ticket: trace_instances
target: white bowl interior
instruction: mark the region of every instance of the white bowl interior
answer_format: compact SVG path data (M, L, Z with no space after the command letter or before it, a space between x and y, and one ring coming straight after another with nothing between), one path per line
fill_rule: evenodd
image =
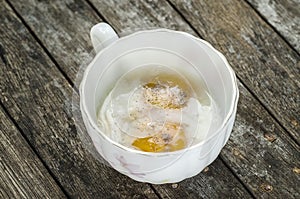
M206 88L219 107L221 122L214 124L211 131L215 131L224 124L233 110L236 94L236 84L234 74L226 60L219 52L215 50L206 42L185 33L167 30L144 31L136 33L118 40L100 52L86 70L81 85L83 102L83 106L92 124L96 126L97 122L97 110L120 77L125 73L137 67L148 65L158 65L170 67L186 77L190 82L194 90L201 99L202 89Z

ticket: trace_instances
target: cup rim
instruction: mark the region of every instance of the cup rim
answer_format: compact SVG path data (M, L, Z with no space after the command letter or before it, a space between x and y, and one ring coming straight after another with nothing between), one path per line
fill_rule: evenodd
M101 136L108 141L108 142L121 149L128 152L139 154L147 156L163 156L176 155L184 153L195 148L200 147L220 133L227 125L230 119L236 111L239 97L239 93L237 81L235 73L229 64L227 60L223 54L217 50L208 42L202 39L196 37L190 34L185 32L167 29L159 28L159 29L139 31L126 36L120 38L113 42L109 45L96 54L92 61L87 67L84 72L82 79L80 83L79 91L80 97L80 107L82 114L84 114L91 127ZM228 70L230 74L231 80L234 87L232 95L235 99L230 102L230 108L222 123L218 129L208 137L196 144L192 145L180 150L168 152L146 152L131 148L123 145L113 140L103 132L99 128L97 124L91 119L91 115L88 113L84 97L82 97L85 92L85 87L86 81L88 74L94 63L103 53L113 45L119 41L129 39L137 35L145 33L155 33L157 32L166 32L174 34L180 34L189 37L197 42L201 42L210 48L216 55L220 57L223 62Z

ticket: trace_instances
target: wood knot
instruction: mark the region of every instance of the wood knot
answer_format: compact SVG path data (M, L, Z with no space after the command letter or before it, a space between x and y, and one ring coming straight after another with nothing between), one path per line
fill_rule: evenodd
M291 120L292 125L296 127L298 126L298 124L297 120L293 119L294 120Z
M273 142L277 139L275 135L269 133L265 133L264 136L265 139L272 143Z
M172 188L174 189L178 188L178 184L172 184Z
M203 171L206 172L210 171L209 170L209 167L205 167Z
M241 151L237 148L233 148L232 151L233 155L241 159L245 159L245 153Z
M267 192L271 192L273 189L274 188L270 185L268 184L262 184L260 187L262 191Z
M299 174L300 174L300 168L294 167L293 170L294 173Z
M233 147L233 151L232 151L235 156L239 156L240 155L240 151L238 149L234 148Z

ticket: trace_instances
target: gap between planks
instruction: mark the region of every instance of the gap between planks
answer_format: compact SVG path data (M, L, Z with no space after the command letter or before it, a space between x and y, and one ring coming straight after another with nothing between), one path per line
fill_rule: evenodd
M25 21L22 16L18 13L11 3L7 0L5 0L5 1L13 11L14 13L17 17L22 23L45 52L50 59L55 65L62 74L63 76L76 92L79 93L78 89L75 87L73 82L63 70L48 50L43 44L34 32L30 27ZM22 130L14 119L9 113L5 106L0 101L0 106L1 106L8 117L21 134L24 139L45 168L53 179L54 181L65 195L67 198L71 198L71 197L63 187L47 165L34 148L29 141ZM88 5L92 8L101 19L105 22L105 19L89 1L87 1ZM159 199L163 199L162 198L155 188L151 185L153 184L148 183L150 187L157 196Z
M9 1L10 0L5 0L17 16L22 22L38 43L43 49L49 57L66 79L70 85L74 88L74 83L59 65L58 63L38 37L18 12L17 12ZM271 116L284 130L295 143L299 146L300 146L300 144L290 133L287 129L277 118L270 110L268 107L266 107L254 92L250 90L250 89L238 75L236 74L237 78L239 79L242 84L251 94L264 108ZM271 27L274 32L287 43L289 47L299 55L299 54L283 36L258 12L247 0L244 0L266 24L270 27ZM184 16L176 7L173 3L168 0L167 1L168 3L180 16L197 35L199 37L203 39L203 38L200 34ZM107 22L106 18L101 14L93 4L93 3L88 0L85 0L87 3L97 15L99 18L105 22ZM76 88L76 92L78 92Z
M54 181L56 183L63 193L67 198L71 198L67 192L65 190L58 180L57 180L55 176L52 172L47 165L40 156L24 134L24 133L15 120L9 113L8 111L1 101L0 102L0 106L3 110L6 115L7 115L8 119L10 119L11 120L13 124L20 133L23 138L29 146L33 152L35 154L42 164Z
M101 14L93 4L94 3L90 2L90 0L85 0L92 10L95 12L97 16L101 18L103 22L108 23L107 19Z
M50 59L53 62L60 72L71 86L74 87L74 83L73 82L63 70L59 65L57 62L45 46L34 32L26 22L22 16L20 15L9 1L10 0L5 0L5 1L13 11L14 13L17 17L22 23L30 33L37 42L41 47Z
M251 196L251 197L255 198L255 197L251 191L242 180L238 177L230 166L224 161L223 157L219 156L224 165L227 167L232 174L240 183L243 187ZM194 28L191 24L183 15L169 0L167 0L167 1L172 8L177 12L188 25L189 26L190 26L200 38L203 39L203 38L199 33L196 28ZM244 85L247 90L253 95L256 100L258 100L261 105L263 105L258 99L249 89L239 77L237 75L237 77L240 81L242 85ZM267 109L268 113L270 112ZM266 108L265 106L262 107Z
M296 54L300 56L300 54L291 43L287 40L285 36L278 31L275 26L274 26L259 12L260 11L256 9L248 0L244 0L245 3L249 5L248 6L252 8L255 12L269 27L284 41ZM168 1L170 0L166 0Z
M250 195L252 198L256 198L255 196L250 189L251 188L248 188L246 184L242 181L234 171L228 164L224 159L223 157L219 155L220 158L223 163L228 169L232 174L238 181L243 187Z
M43 49L49 57L66 79L71 86L74 87L74 83L72 81L65 72L64 72L56 61L51 54L39 39L33 31L19 14L13 7L9 2L8 0L6 0L6 1L15 13L32 35L34 38ZM279 121L278 123L278 121L274 115L270 113L270 112L262 103L257 97L257 96L253 94L240 78L238 77L241 82L251 94L267 111L284 130L288 132L289 136L290 135L286 128L285 129ZM186 19L181 13L173 4L168 1L168 2L172 7L185 21L197 34L198 36L202 38L201 36L198 32ZM271 26L275 33L276 32L293 50L295 50L294 48L290 46L290 44L286 41L282 35L278 33L274 27L269 24L259 13L258 15L270 26ZM105 19L101 14L94 6L90 1L86 0L87 2L91 7L97 14L97 15L105 21ZM20 130L18 126L15 124L15 120L12 120L19 130ZM234 175L239 181L240 181L240 179ZM290 137L295 141L291 135ZM250 5L252 9L254 8ZM258 12L254 9L256 13ZM29 143L27 139L25 140ZM42 160L43 164L45 163ZM154 188L151 185L152 189ZM227 167L229 166L225 164ZM7 112L6 108L5 111ZM295 142L298 144L300 143ZM232 172L231 168L230 171ZM2 103L1 106L3 106ZM224 163L223 159L222 160ZM46 168L49 170L47 167Z
M51 54L39 39L34 32L25 21L18 13L9 2L10 7L11 7L18 17L29 31L34 37L35 39L43 49L50 58L51 60L56 66L66 79L71 86L74 86L74 84L70 78L68 76L61 68L57 62L53 57ZM182 14L173 4L168 1L168 2L172 7L185 21L197 34L199 37L203 38L198 32L186 19ZM92 9L97 13L97 15L105 21L105 19L101 14L90 1L87 0L87 2ZM260 104L263 105L253 93L243 82L239 77L238 77L241 82ZM270 113L266 107L264 106L263 106L267 111L270 115ZM275 117L271 114L271 115L273 118ZM275 118L275 119L277 122L279 121ZM283 128L283 129L287 130L284 128ZM240 179L238 178L237 178L238 180Z
M239 79L241 83L251 94L259 103L268 113L280 126L289 136L299 147L300 145L300 144L290 133L287 129L277 118L270 110L268 107L266 107L256 94L250 89L238 75L237 73L236 75L238 80ZM271 25L250 3L246 0L244 0L255 12L258 16L260 18L282 39L291 49L299 55L300 55L292 45L276 30L276 28ZM197 35L199 37L202 39L203 39L202 35L197 31L197 29L192 26L192 25L185 17L170 0L166 0L171 7L177 12L188 25Z

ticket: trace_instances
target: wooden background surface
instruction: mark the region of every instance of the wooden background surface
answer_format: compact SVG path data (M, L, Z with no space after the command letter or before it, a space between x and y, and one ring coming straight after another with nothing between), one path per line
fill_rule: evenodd
M213 0L209 1L203 0L121 0L0 0L0 198L181 198L300 198L300 38L300 0ZM71 99L77 71L92 48L88 32L92 26L101 21L111 24L120 35L139 30L160 27L184 31L206 40L225 55L238 77L240 96L236 121L230 139L217 159L197 176L175 184L155 185L137 182L98 162L83 146L75 127L71 109Z

